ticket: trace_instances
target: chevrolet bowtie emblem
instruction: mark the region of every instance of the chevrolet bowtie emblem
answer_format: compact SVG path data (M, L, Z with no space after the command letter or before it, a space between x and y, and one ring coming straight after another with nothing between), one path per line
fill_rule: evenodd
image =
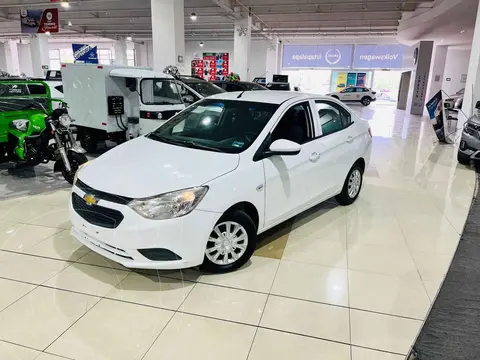
M94 195L89 194L85 194L84 199L87 205L89 206L96 205L98 202Z

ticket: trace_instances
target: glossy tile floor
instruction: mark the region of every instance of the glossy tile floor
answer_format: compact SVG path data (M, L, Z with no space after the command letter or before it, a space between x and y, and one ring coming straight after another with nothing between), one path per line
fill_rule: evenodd
M32 196L16 197L4 194L0 209L0 359L16 360L105 359L123 360L200 359L261 360L265 359L366 360L402 360L412 345L445 274L458 242L474 190L474 171L457 164L455 148L437 144L433 131L426 119L410 116L389 106L375 104L368 108L354 108L370 121L375 137L372 163L365 175L365 184L360 199L348 209L329 201L266 234L250 264L235 273L216 276L201 274L194 270L142 274L129 271L89 251L70 237L67 209L68 190L62 189Z

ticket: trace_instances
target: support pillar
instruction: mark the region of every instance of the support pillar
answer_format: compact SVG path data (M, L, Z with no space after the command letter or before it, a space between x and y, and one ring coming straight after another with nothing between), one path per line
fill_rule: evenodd
M434 47L432 58L431 74L430 79L428 95L427 94L426 101L430 99L442 89L442 85L444 76L447 54L448 50L448 46L438 46L438 45Z
M48 37L46 34L36 34L31 37L30 44L32 63L33 77L45 77L45 72L49 67L50 62L49 58L49 54Z
M4 44L5 46L6 70L10 75L20 75L19 57L17 45L17 41L13 40L9 40Z
M24 74L28 77L33 77L32 59L30 45L28 44L22 43L18 43L20 44L17 44L19 63L20 74Z
M425 105L428 100L427 97L428 83L429 79L433 48L433 41L421 41L416 45L417 61L416 67L412 74L413 82L413 86L407 105L407 109L410 104L410 114L415 115L423 115L425 110Z
M158 71L162 71L167 66L172 65L176 65L182 74L185 70L185 66L183 60L185 56L184 12L184 0L151 0L152 24L153 54L153 70Z
M266 64L266 82L268 83L273 81L273 75L278 73L278 68L279 46L279 42L276 36L268 45L267 51Z
M137 43L134 44L135 56L135 66L146 67L148 67L147 54L147 52L146 45Z
M114 43L114 47L115 57L114 64L120 66L126 66L128 65L127 58L127 42L125 38L120 38Z
M471 52L469 63L463 103L462 110L466 116L460 115L459 113L457 128L462 128L468 117L476 113L475 108L476 102L480 100L480 23L480 5L477 11L476 23L475 26Z
M245 14L245 17L236 19L235 21L234 36L234 64L233 71L239 74L241 80L246 81L250 80L249 76L249 72L250 68L249 63L251 44L251 37L252 21L251 16Z

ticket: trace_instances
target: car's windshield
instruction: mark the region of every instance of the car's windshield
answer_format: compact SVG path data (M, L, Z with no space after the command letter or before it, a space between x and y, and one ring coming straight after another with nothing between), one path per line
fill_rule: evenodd
M204 97L206 97L217 94L226 92L225 91L225 90L212 83L206 81L202 81L201 80L197 81L185 81L184 83L188 86L190 87Z
M182 104L182 100L180 94L180 90L174 80L164 79L143 79L141 82L141 97L143 104L148 105L169 105Z
M229 153L239 153L245 150L253 143L280 105L264 103L228 100L204 99L188 108L173 118L165 124L147 136L150 139L180 146Z

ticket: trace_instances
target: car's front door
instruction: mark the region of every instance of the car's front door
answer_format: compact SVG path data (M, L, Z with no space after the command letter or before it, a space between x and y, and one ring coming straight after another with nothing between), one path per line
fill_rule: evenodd
M355 89L353 88L348 88L343 90L342 90L340 94L340 100L346 101L350 101L355 100L354 95L355 97Z
M286 139L302 145L301 151L298 155L280 156L273 156L263 159L266 184L265 226L270 227L289 218L305 208L309 203L313 203L318 196L319 190L318 175L321 167L318 163L321 159L315 139L315 129L310 102L305 101L293 105L285 111L280 120L272 131L270 143L280 139Z

